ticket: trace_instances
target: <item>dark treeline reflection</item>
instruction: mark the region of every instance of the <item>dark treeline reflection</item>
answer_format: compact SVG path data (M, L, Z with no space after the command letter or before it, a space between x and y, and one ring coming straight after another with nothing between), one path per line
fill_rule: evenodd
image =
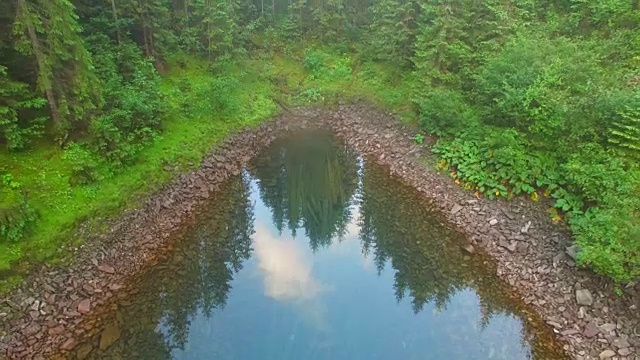
M252 172L258 182L261 200L272 210L274 224L281 233L286 225L294 236L299 228L303 228L313 250L330 245L332 239L341 237L351 217L349 204L357 189L358 178L357 169L358 165L356 153L335 139L330 133L317 132L300 134L277 141L254 161Z
M235 273L242 269L243 261L251 257L251 239L254 232L254 214L249 195L249 179L236 176L228 182L216 198L198 217L198 225L177 243L174 250L139 281L135 289L136 293L119 302L119 308L104 319L104 325L116 323L121 333L119 339L104 352L99 350L100 336L92 340L92 356L102 358L127 359L172 359L171 350L185 348L191 322L199 313L210 317L215 309L222 309L225 305L231 288L230 283ZM85 344L78 347L79 351L88 351L90 345Z
M500 314L522 316L522 308L511 299L507 288L492 275L495 271L482 255L470 256L461 250L464 240L441 223L441 217L422 202L413 189L404 186L389 176L386 168L358 159L357 155L328 133L317 132L294 135L276 142L258 157L243 176L233 178L198 217L198 223L157 266L138 283L137 294L125 298L103 323L117 323L122 332L120 338L104 352L99 349L100 334L79 348L99 358L148 359L171 359L173 349L183 350L187 347L191 322L199 316L209 317L225 306L234 276L251 255L254 232L254 201L259 199L270 209L275 229L281 233L303 230L314 252L343 239L349 225L357 225L362 252L373 259L379 273L391 267L394 274L394 291L399 302L406 298L412 303L414 313L420 313L429 302L443 312L456 292L471 288L479 297L481 317L479 327L485 328L493 316ZM540 352L561 359L547 340L528 323L522 329L521 340L536 338L530 343L535 353ZM258 194L251 194L251 181L256 183Z

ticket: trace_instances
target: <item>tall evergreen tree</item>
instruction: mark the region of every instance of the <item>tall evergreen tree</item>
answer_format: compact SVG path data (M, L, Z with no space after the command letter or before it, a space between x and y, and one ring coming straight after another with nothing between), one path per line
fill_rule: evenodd
M37 88L46 96L58 139L64 141L74 123L87 120L100 105L99 85L92 71L91 59L80 35L81 31L73 5L67 0L48 1L44 0L18 0L16 17L14 25L14 33L20 38L15 47L24 54L31 55L35 62L37 71Z

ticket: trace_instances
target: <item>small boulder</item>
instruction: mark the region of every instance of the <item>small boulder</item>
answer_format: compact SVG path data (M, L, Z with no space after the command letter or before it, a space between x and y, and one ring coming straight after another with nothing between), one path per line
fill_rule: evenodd
M490 225L493 226L498 224L499 222L498 220L494 218L495 219L491 219L489 222Z
M589 290L583 289L578 289L580 290L576 290L576 301L578 305L591 306L593 303L593 298Z

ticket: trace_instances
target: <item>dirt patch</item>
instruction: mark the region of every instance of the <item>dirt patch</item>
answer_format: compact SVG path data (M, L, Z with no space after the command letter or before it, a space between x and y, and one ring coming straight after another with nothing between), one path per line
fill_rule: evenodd
M132 278L144 272L192 220L195 210L210 198L230 176L237 175L253 156L283 133L304 128L319 127L330 128L356 150L388 167L390 172L415 188L467 236L473 246L484 249L497 262L497 275L512 286L521 296L524 302L535 308L561 341L567 354L574 359L598 359L604 356L620 359L637 359L636 351L640 346L639 285L633 284L624 289L623 297L616 295L610 282L586 270L578 269L572 261L569 234L564 226L552 222L547 213L548 203L516 199L510 202L479 199L455 185L449 177L436 171L432 165L435 161L426 147L421 147L411 142L412 132L402 126L391 116L362 105L343 105L333 109L296 109L261 126L232 136L203 160L198 170L180 176L153 196L140 207L123 214L108 233L89 240L78 252L72 265L67 267L44 266L27 279L23 285L0 303L0 354L12 359L65 357L67 350L88 354L91 349L77 349L80 339L100 333L100 328L95 325L97 314L108 311L115 298L125 298L133 290L126 286Z

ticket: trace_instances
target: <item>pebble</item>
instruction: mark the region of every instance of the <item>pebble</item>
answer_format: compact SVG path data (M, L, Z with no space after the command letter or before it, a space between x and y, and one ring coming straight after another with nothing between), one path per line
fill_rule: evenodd
M460 204L455 204L451 210L451 214L454 215L455 215L463 209L463 206L459 205Z
M90 299L84 299L78 304L77 311L82 314L90 313L91 305Z
M70 338L64 342L61 347L62 350L70 351L71 350L77 345L77 341L73 338Z
M609 349L605 350L599 354L599 358L602 359L608 359L616 355L617 354L613 351Z
M618 350L618 354L622 356L627 356L633 353L633 350L630 348L622 348Z
M615 325L617 324L607 323L605 324L604 324L599 327L601 331L605 333L609 333L615 330L617 326Z

